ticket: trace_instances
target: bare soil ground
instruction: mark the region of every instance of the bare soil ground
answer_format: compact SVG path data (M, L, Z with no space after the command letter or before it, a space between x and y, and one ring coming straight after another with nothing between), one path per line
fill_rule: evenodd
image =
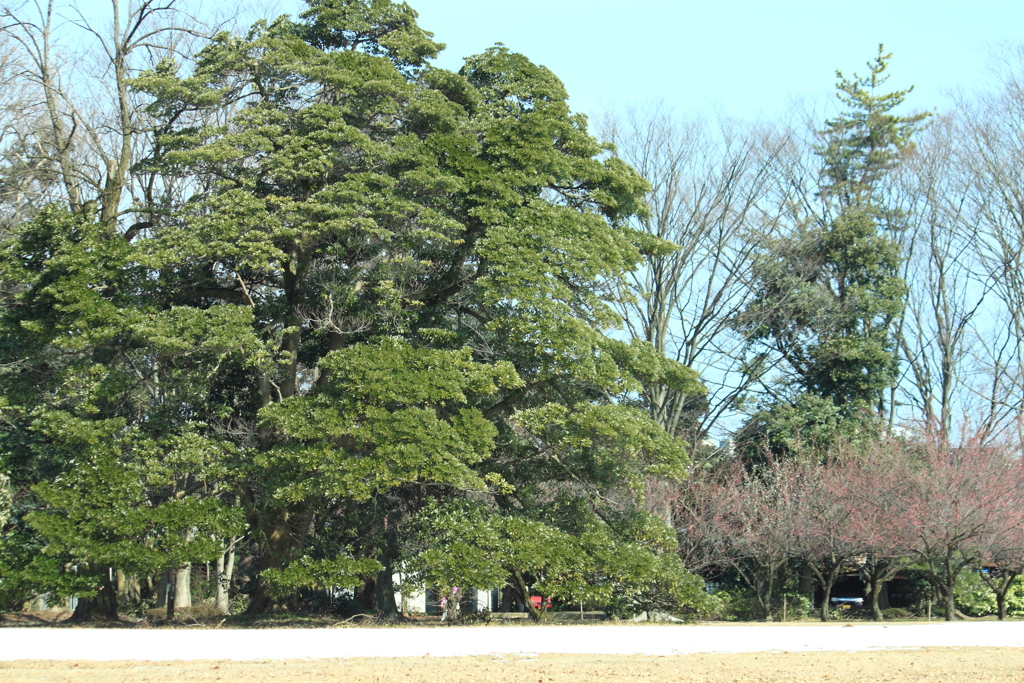
M310 681L357 683L475 683L490 681L505 683L576 683L593 680L605 682L770 683L796 682L859 683L879 681L902 683L957 681L1014 683L1024 680L1024 648L928 648L919 650L861 652L724 654L663 657L639 656L565 655L432 658L262 661L124 662L19 661L0 662L0 679L6 683L26 683L44 680L50 683L186 683L217 681L242 681L258 683L306 683Z

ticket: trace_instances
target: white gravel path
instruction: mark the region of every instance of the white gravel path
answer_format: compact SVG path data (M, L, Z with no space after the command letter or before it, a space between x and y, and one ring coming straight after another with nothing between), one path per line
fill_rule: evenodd
M565 626L448 628L197 630L3 628L0 632L0 660L33 659L62 660L189 660L214 659L234 660L441 656L550 653L667 655L716 652L803 651L848 651L945 646L981 646L1024 647L1024 622L982 622L899 625L863 624L849 625L753 625Z

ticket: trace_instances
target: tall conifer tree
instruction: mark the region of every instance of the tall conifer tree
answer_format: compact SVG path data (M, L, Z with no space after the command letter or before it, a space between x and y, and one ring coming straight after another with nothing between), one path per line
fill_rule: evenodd
M799 217L792 233L772 242L754 264L758 296L741 319L753 347L784 359L790 395L759 416L750 427L793 436L803 428L789 417L805 423L824 422L831 424L824 434L844 420L884 409L885 393L895 382L898 368L892 324L902 314L907 286L899 274L902 255L897 237L904 220L900 212L889 207L884 196L886 178L912 147L912 138L929 114L900 115L895 113L912 89L882 92L891 55L880 48L867 76L848 78L838 71L837 96L844 107L838 116L826 121L816 153L821 162L817 197L819 210ZM789 412L792 405L802 405L796 415Z

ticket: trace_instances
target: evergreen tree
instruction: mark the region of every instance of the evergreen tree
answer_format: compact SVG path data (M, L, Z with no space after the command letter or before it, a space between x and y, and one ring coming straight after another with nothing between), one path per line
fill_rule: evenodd
M156 283L139 263L134 248L122 236L111 236L92 213L76 214L52 206L16 228L3 243L5 255L0 271L13 290L0 316L0 352L5 368L0 374L0 407L4 420L0 433L0 467L9 472L17 493L15 531L19 544L41 551L5 571L4 581L62 595L79 595L77 618L117 618L117 600L109 582L114 569L144 575L214 558L220 545L210 542L210 534L228 535L240 532L240 518L223 497L229 462L237 456L235 446L212 428L211 418L227 409L210 390L219 372L248 359L258 349L249 333L251 313L223 308L207 310L162 307L153 290Z
M784 403L800 404L806 422L837 422L883 409L886 391L895 383L898 367L892 324L902 314L907 287L899 274L902 257L898 236L903 224L902 214L886 205L884 180L912 148L912 135L921 127L928 114L904 116L895 113L911 90L880 93L891 56L880 50L867 76L848 79L838 72L837 91L844 110L820 132L821 143L815 151L821 162L817 199L820 212L799 217L792 233L772 242L755 263L757 297L739 321L753 347L784 359L789 395L748 425L748 432L798 433L784 416Z
M404 519L430 499L494 494L507 514L539 516L557 483L543 480L553 448L523 427L522 410L555 405L566 413L559 419L589 419L600 406L632 428L608 437L608 452L587 447L587 458L560 470L557 478L592 480L591 501L604 489L628 490L628 475L650 466L678 472L683 453L632 437L651 425L644 413L610 405L614 393L636 379L628 365L633 357L604 335L618 321L609 304L613 282L639 261L639 238L621 219L641 209L645 182L618 159L599 160L604 149L587 132L585 118L570 112L564 87L551 72L499 46L471 58L457 75L427 65L442 47L416 25L412 9L380 0L315 0L300 19L257 23L246 37L219 36L201 53L195 73L183 75L169 62L136 82L155 98L151 111L165 121L160 154L147 162L157 172L206 185L144 247L161 271L160 293L171 304L201 309L241 308L252 313L252 331L265 349L230 385L235 422L254 431L236 436L244 459L239 494L248 516L260 574L249 610L264 611L276 601L270 579L312 583L323 567L367 567L372 559L380 570L360 591L377 595L377 609L393 611L392 575L401 550ZM696 387L695 374L662 358L641 370ZM596 466L614 453L623 464ZM222 116L227 125L193 123Z

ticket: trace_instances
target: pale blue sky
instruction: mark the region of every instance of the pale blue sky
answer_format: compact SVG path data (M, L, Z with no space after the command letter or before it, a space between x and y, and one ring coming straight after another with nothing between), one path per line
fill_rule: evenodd
M896 87L916 86L909 104L915 108L933 108L945 103L944 93L957 86L969 88L986 79L995 54L1024 38L1024 2L874 1L836 3L802 0L647 0L568 2L557 0L413 0L409 3L420 13L420 24L449 46L440 64L455 68L462 56L478 52L497 41L552 69L566 83L574 109L588 112L662 98L681 110L721 108L725 113L744 118L778 114L793 98L828 99L835 82L835 70L866 72L865 62L875 56L880 41L893 55L891 84Z
M550 68L566 83L574 110L590 113L660 99L683 111L718 109L738 118L775 117L794 99L824 102L833 90L835 69L863 72L881 41L893 54L891 86L917 86L909 104L917 110L948 106L945 95L956 86L970 89L985 83L997 56L1024 37L1024 0L978 0L972 3L943 0L865 0L849 3L789 0L409 0L420 15L420 24L449 46L438 64L457 69L463 57L500 42ZM285 9L302 4L296 0L217 1L193 0L221 10L234 6L251 11L254 5ZM89 14L109 11L109 0L77 0Z

